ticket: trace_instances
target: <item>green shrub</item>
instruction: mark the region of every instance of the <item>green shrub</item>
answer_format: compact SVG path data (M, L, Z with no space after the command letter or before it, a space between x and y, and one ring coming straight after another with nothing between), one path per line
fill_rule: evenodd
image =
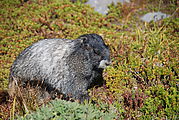
M42 120L46 119L50 120L54 119L52 120L97 120L101 119L106 120L111 120L117 118L117 115L116 115L114 110L112 109L111 109L107 111L100 111L100 109L93 105L88 103L84 104L79 104L79 103L60 100L54 100L47 105L42 107L35 112L31 114L27 114L25 117L21 117L18 119L23 120L27 120L31 119L36 120Z
M178 97L179 97L177 89L173 87L167 88L161 85L159 85L155 87L152 87L148 90L150 91L148 95L149 97L145 100L145 104L144 105L140 110L141 111L145 114L141 116L141 120L143 118L153 119L154 118L162 119L160 118L167 119L176 120L177 118L177 114L179 111L179 104L177 102Z

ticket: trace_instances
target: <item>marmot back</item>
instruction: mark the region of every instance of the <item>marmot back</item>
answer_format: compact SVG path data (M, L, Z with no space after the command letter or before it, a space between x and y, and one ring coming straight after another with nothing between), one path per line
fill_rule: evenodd
M108 48L103 41L102 37L96 34L86 34L81 36L77 40L61 39L47 39L41 40L35 43L28 47L23 51L18 56L11 67L10 74L9 88L13 88L17 83L23 85L29 82L43 83L45 85L46 89L49 93L54 90L58 91L58 92L71 97L75 99L83 100L88 98L87 88L88 89L96 85L102 85L103 81L102 76L102 72L105 67L110 64L110 53Z

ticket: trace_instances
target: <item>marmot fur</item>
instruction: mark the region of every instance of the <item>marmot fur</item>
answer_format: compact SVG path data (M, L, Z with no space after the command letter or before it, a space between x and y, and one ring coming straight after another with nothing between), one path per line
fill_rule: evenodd
M108 48L103 41L102 37L96 34L86 34L81 36L75 40L63 39L44 39L37 42L28 47L23 51L19 55L16 59L11 67L10 74L9 88L12 89L15 85L19 84L23 85L29 82L33 82L42 83L45 85L46 89L49 93L54 90L58 91L60 93L82 101L85 99L88 99L88 94L87 90L97 85L101 86L103 82L102 73L104 68L109 65L110 61L110 53Z

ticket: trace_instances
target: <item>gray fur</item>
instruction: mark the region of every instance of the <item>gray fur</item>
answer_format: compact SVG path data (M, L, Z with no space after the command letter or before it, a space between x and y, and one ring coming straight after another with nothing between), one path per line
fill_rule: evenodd
M9 89L14 85L14 81L23 84L27 82L39 81L45 84L48 89L46 90L51 92L50 88L59 92L65 95L70 96L75 99L83 100L88 98L87 88L88 89L96 85L102 85L103 81L102 76L102 72L105 67L110 64L110 54L108 48L103 41L102 37L96 34L87 34L80 36L77 40L61 39L47 39L41 40L33 44L24 50L16 59L11 67L10 76Z

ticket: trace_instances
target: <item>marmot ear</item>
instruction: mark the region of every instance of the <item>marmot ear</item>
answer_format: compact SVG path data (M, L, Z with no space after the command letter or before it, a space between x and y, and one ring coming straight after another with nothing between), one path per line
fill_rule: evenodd
M90 47L88 38L83 36L84 37L80 37L80 42L84 49L91 50L91 47Z
M80 42L86 44L88 42L88 38L86 37L80 37Z

